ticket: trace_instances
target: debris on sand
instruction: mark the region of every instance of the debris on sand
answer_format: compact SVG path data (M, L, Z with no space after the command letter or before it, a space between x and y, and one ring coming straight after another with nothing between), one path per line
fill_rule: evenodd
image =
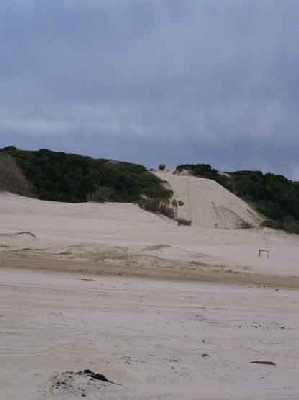
M276 366L276 363L275 363L271 361L252 361L249 363L254 364L259 364L263 365Z
M95 280L96 279L88 278L81 278L82 281L90 282L94 282Z
M101 373L97 373L88 369L76 372L72 371L66 371L61 373L54 376L50 379L50 384L49 388L52 395L66 394L70 394L75 395L81 397L87 397L88 392L100 390L106 387L106 386L114 383Z
M34 239L37 239L37 236L33 233L29 231L19 231L21 232L9 233L2 233L1 232L0 237L7 238L13 238L23 236L29 236Z
M107 382L113 384L113 382L107 379L103 374L97 373L94 372L88 369L83 370L85 371L80 371L76 373L79 375L83 375L88 376L92 379L97 380L104 382Z
M30 236L34 239L38 238L37 237L34 233L27 231L21 231L23 232L19 232L15 233L15 236L20 236L25 235L26 237L26 235Z

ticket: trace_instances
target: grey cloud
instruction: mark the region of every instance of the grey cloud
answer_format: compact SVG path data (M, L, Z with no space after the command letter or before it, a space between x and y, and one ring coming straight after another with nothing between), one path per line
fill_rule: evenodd
M162 161L174 165L180 162L208 162L224 170L240 168L259 168L284 173L299 180L298 139L299 116L297 110L299 95L299 51L297 46L299 11L299 2L291 0L250 0L121 0L27 0L10 1L3 0L0 13L0 145L14 144L34 148L42 147L87 153L92 155L130 160L152 165Z

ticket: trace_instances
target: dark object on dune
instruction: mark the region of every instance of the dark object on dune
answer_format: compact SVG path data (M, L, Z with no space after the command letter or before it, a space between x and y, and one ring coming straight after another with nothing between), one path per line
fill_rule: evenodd
M276 363L275 363L271 361L252 361L249 363L254 364L259 364L263 365L276 366Z

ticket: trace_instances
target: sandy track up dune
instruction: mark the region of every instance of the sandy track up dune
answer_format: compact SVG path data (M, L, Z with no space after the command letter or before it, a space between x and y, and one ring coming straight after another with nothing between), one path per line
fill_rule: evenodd
M230 192L215 181L203 178L199 178L188 175L175 175L170 172L160 172L156 174L163 180L167 181L173 190L175 199L181 201L185 204L178 208L178 217L193 221L192 225L209 228L236 229L249 225L255 227L259 225L261 219L253 209L245 202Z

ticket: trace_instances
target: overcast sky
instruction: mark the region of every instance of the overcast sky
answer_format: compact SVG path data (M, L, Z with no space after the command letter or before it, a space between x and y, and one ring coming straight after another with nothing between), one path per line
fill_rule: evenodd
M221 170L246 169L273 170L299 180L299 0L1 0L0 13L0 147L12 144L22 148L45 148L89 154L94 156L140 162L152 167L163 161L171 166L184 162L209 162Z

